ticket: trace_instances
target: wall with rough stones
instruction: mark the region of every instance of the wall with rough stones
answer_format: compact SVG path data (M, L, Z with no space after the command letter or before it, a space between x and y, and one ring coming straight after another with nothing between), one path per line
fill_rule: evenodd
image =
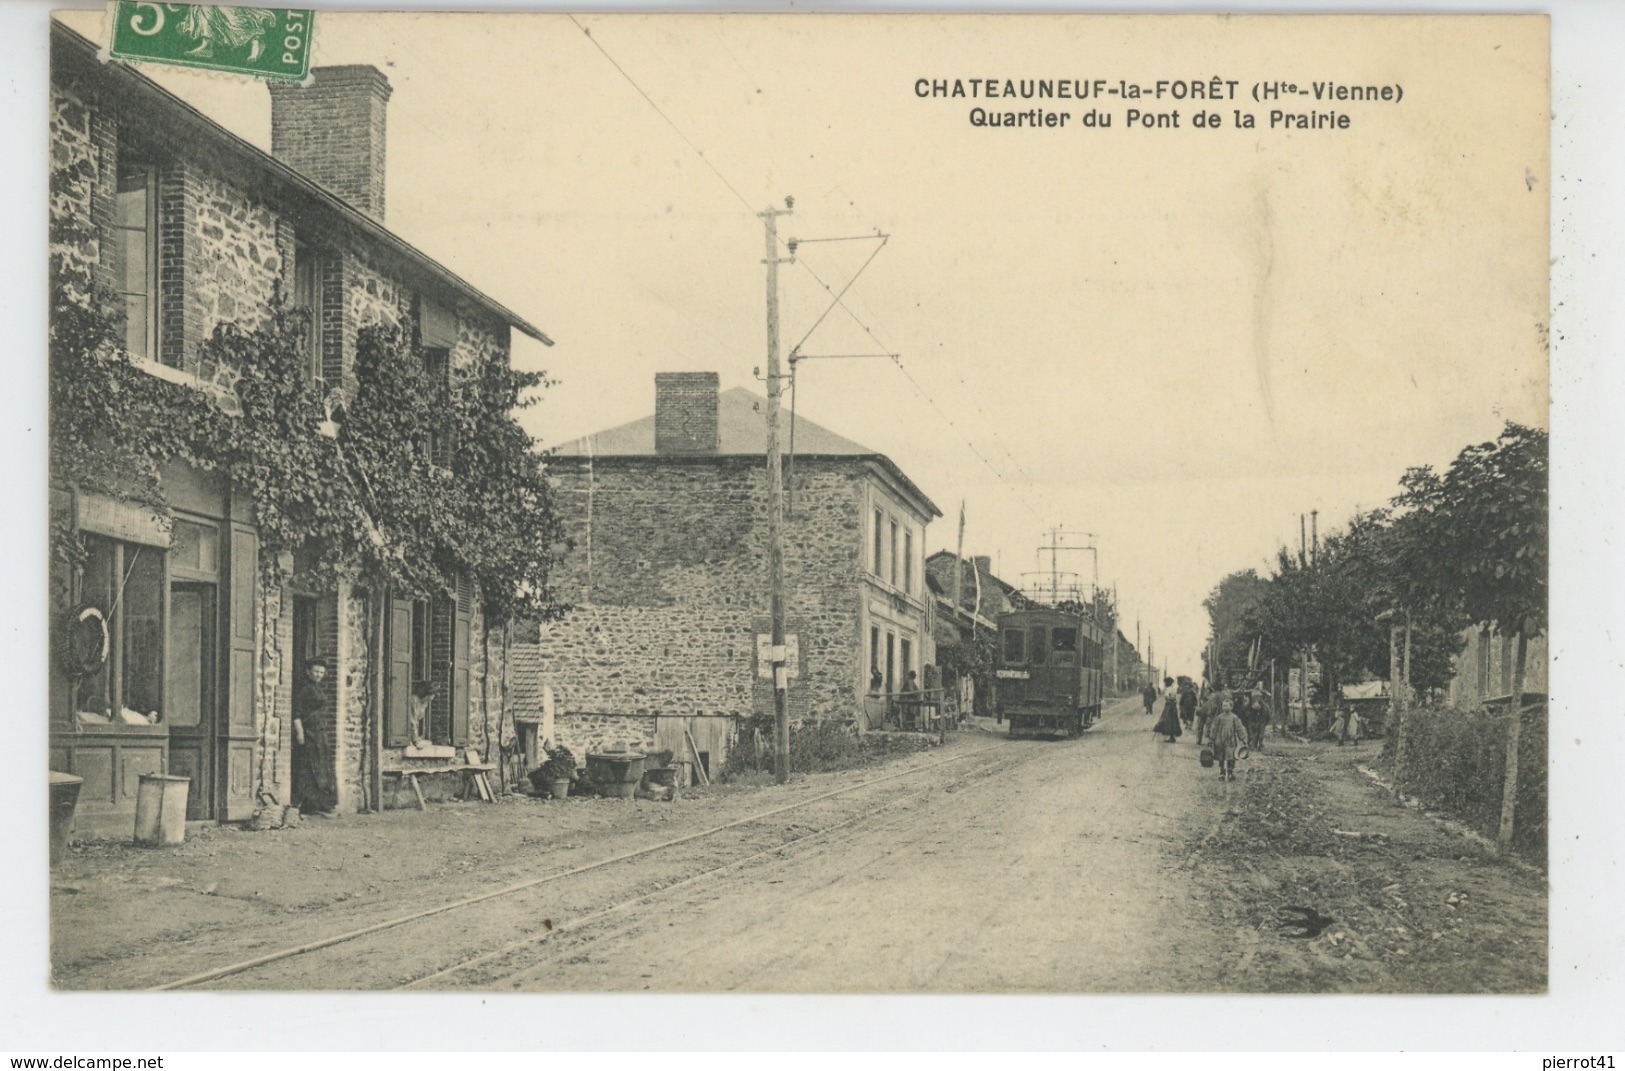
M543 677L553 688L560 714L647 715L745 715L773 710L771 686L757 676L756 637L768 631L765 474L754 458L620 458L556 460L550 467L572 549L556 571L555 597L575 607L563 619L541 625ZM859 699L861 504L867 471L861 462L802 460L797 462L794 514L788 521L785 558L787 622L799 639L800 659L790 692L793 718L851 716Z
M555 721L556 742L570 749L578 766L584 766L588 752L625 751L645 753L653 750L655 745L657 717L653 715L560 714Z

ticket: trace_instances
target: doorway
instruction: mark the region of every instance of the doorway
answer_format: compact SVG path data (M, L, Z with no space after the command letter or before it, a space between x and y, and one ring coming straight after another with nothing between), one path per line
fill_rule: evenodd
M217 595L216 584L174 579L170 585L169 650L167 673L170 750L169 772L191 778L187 804L188 820L210 820L216 817L216 634Z
M305 679L308 665L318 658L317 598L308 596L295 596L293 600L292 636L293 642L292 659L293 687L298 688ZM290 772L290 799L297 802L307 798L312 787L303 783L306 775L301 762L293 761Z

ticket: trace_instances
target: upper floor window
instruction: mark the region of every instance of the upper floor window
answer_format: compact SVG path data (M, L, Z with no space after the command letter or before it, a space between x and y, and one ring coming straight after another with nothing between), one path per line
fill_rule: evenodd
M872 572L877 577L882 577L884 573L883 543L885 520L883 511L877 508L874 512L873 543L873 553Z
M125 347L132 359L158 360L160 356L158 341L157 169L150 164L120 153L114 208L111 260L114 288L121 295L126 318Z
M294 258L294 306L307 311L309 320L306 330L306 375L310 382L317 383L323 380L323 294L321 257L311 246L301 243L296 246Z
M904 535L903 560L903 581L902 586L905 592L912 594L913 590L913 543L911 530L905 530Z
M894 586L898 581L899 526L895 520L890 522L890 540L889 544L890 558L890 566L888 578Z

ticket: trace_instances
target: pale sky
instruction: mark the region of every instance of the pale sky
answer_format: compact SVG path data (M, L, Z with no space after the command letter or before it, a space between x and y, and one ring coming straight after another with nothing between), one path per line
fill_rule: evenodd
M761 209L793 193L797 214L780 221L781 235L808 239L885 232L893 237L845 299L873 336L836 309L806 343L805 353L899 353L907 376L888 360L804 364L799 412L892 457L944 510L927 543L952 548L960 500L968 513L966 552L996 555L1008 580L1034 568L1040 535L1054 524L1098 535L1101 582L1119 586L1129 636L1137 618L1173 672L1195 672L1207 627L1200 599L1230 570L1268 566L1278 544L1296 540L1299 513L1318 508L1323 531L1392 495L1408 464L1445 464L1465 444L1494 436L1506 418L1545 425L1548 189L1546 27L1541 19L1342 19L579 15L591 39L563 14L320 13L317 64L374 63L390 78L387 224L552 335L553 350L516 335L515 362L561 380L525 421L549 445L651 413L656 371L716 370L726 387L748 385L765 352ZM1143 111L1180 109L1181 130L1124 130L1122 100L1042 102L1074 114L1067 130L975 130L966 119L972 105L1022 109L1033 103L918 99L915 78L1207 79L1237 79L1243 99L1218 103L1225 129L1192 130L1190 101L1141 102ZM1319 104L1351 116L1347 131L1232 130L1235 108L1269 118L1245 93L1259 79L1403 85L1404 101ZM254 144L269 145L269 97L258 82L147 67L163 84ZM822 289L801 266L783 269L783 339L798 342L824 307ZM804 245L801 259L837 290L873 249L873 242ZM1111 131L1077 129L1077 117L1094 106L1117 114ZM100 40L103 12L71 13L69 25Z

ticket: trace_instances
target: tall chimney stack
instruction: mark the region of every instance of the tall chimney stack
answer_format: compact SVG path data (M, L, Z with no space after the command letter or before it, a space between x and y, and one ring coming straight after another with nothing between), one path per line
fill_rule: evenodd
M715 454L719 447L719 374L712 372L690 372L686 373L656 373L655 448L657 454Z
M385 211L386 106L393 89L381 71L366 64L317 68L312 71L313 84L306 86L269 82L272 105L272 151L275 156L363 212L381 221Z

